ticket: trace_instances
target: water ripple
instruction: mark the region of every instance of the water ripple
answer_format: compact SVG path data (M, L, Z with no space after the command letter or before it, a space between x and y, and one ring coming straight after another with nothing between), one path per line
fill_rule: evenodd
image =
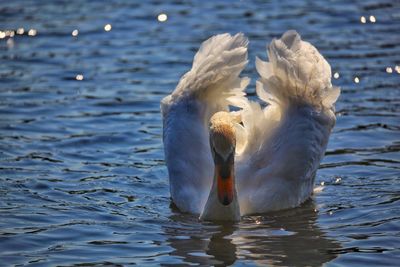
M1 264L12 265L87 266L222 265L313 266L329 265L396 266L398 262L400 233L399 184L400 143L399 128L400 101L398 89L400 77L400 51L398 30L400 26L400 5L394 1L290 1L217 1L129 2L120 0L75 2L29 1L23 0L0 3L0 38L0 57L3 63L0 67L0 247ZM170 201L168 180L162 145L162 123L159 107L159 101L174 88L181 75L191 66L193 56L200 43L211 35L223 32L243 32L250 38L249 65L243 73L252 78L248 93L253 98L257 76L254 66L255 55L265 59L265 43L288 29L295 29L316 46L332 65L333 83L341 88L342 93L337 104L337 122L316 180L319 189L312 199L296 209L246 217L238 224L201 223L196 216L179 212ZM165 13L168 19L163 23L157 20L160 13ZM111 30L105 31L106 24L111 24Z

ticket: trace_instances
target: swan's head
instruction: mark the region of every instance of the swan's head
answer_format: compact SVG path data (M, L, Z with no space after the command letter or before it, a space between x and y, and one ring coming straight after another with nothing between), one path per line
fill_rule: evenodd
M234 180L234 159L236 142L235 129L232 118L232 115L227 112L217 112L210 118L210 145L215 166L215 178L217 181L218 198L221 204L228 205L233 201L235 189Z

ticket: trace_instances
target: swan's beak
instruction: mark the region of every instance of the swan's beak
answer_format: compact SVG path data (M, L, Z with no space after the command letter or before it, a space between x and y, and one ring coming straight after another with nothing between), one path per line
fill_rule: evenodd
M222 162L216 164L215 169L217 181L218 198L221 204L225 205L226 206L230 204L233 200L234 196L234 179L233 162Z

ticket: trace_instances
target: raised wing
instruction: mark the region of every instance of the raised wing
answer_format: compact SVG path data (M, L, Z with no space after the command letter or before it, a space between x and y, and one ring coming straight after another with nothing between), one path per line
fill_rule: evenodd
M263 108L257 103L242 101L242 119L247 139L247 144L238 159L237 165L239 196L242 214L258 213L297 206L312 194L315 173L324 154L330 133L335 123L334 104L340 93L340 89L331 85L331 71L330 66L313 45L302 40L296 31L288 31L279 39L274 39L268 49L269 62L264 62L257 58L256 67L261 77L257 82L257 94L261 100L267 103L267 107Z
M226 34L220 34L213 37L204 42L194 58L192 69L183 76L175 90L161 101L161 107L163 119L163 136L165 156L169 174L171 197L180 210L195 213L200 213L207 199L213 178L213 165L209 143L208 128L209 119L216 111L228 110L229 98L233 97L240 98L244 96L243 91L249 82L249 78L240 78L239 75L247 63L247 40L242 33L233 36Z

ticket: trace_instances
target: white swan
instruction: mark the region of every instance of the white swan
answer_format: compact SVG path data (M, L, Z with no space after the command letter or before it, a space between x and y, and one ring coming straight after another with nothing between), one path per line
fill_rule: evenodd
M192 69L183 76L175 90L161 101L161 107L163 118L163 137L166 163L168 168L172 200L181 211L200 215L200 219L209 220L240 220L240 216L294 207L302 203L312 194L315 175L320 162L324 154L330 133L335 123L334 104L340 93L339 88L332 86L330 65L309 42L302 41L296 31L288 31L279 39L274 39L267 50L270 62L264 62L257 58L256 63L257 70L261 77L257 82L256 91L259 98L268 105L263 105L246 99L244 91L249 82L249 78L240 78L239 75L247 63L247 40L242 33L233 36L226 34L216 35L204 42L194 58ZM237 107L239 111L229 112L229 106Z

